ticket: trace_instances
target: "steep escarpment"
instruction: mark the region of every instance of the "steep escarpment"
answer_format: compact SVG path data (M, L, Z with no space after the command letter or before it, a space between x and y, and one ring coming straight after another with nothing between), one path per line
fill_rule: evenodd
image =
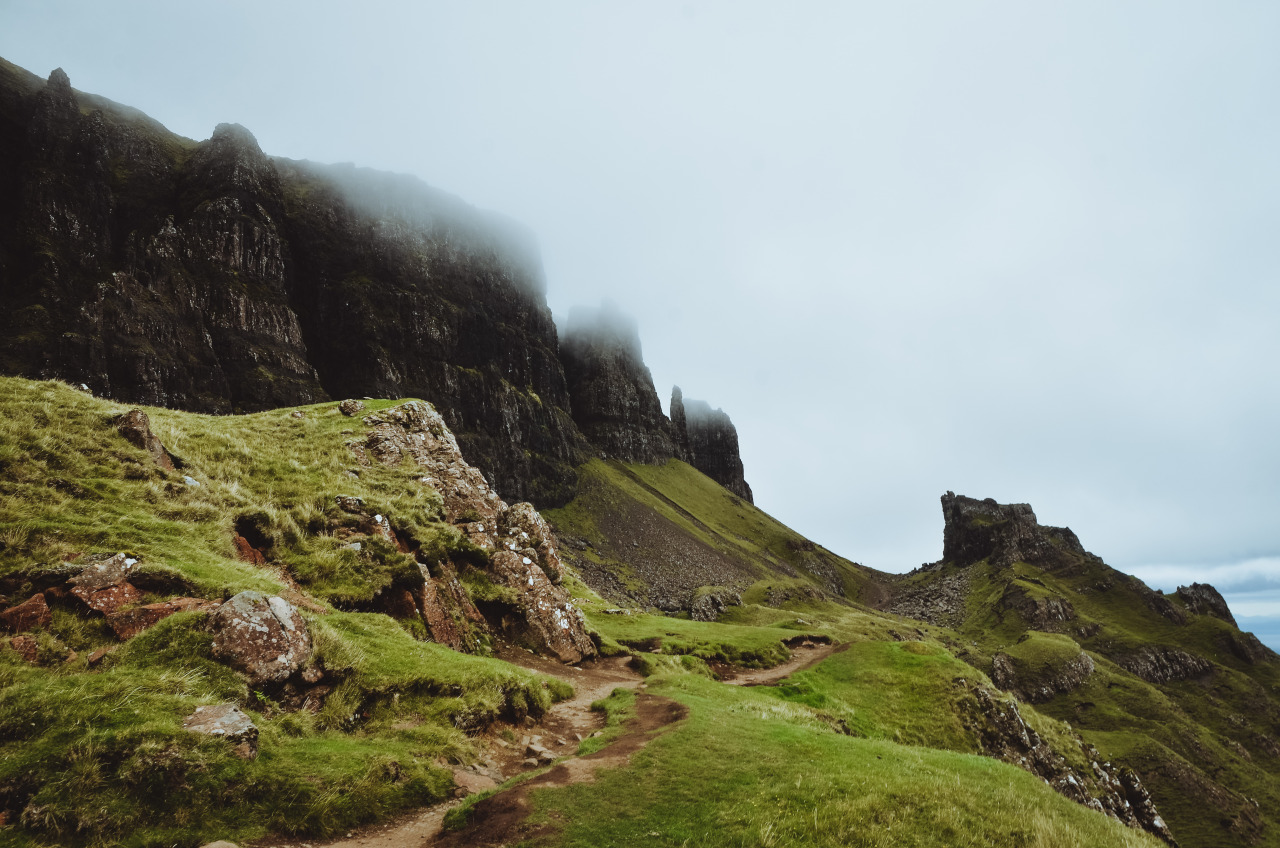
M677 443L685 446L690 464L735 494L749 502L753 502L752 492L745 479L736 430L728 415L700 400L685 400L678 386L673 388L671 403L671 420Z

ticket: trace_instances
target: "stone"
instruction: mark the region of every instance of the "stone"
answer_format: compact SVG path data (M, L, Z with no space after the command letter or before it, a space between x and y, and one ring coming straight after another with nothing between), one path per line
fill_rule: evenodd
M365 405L362 401L354 399L347 399L340 402L338 408L341 414L345 416L352 417L365 409Z
M1256 664L1275 654L1268 648L1251 632L1237 632L1229 635L1228 640L1229 650L1237 657L1251 664Z
M115 611L107 616L107 623L119 639L125 641L173 614L192 610L205 611L216 609L220 603L199 598L181 597L161 602L131 607Z
M1184 601L1188 610L1198 614L1211 615L1229 623L1233 626L1238 626L1223 596L1210 584L1193 583L1189 586L1179 586L1176 591L1176 595Z
M14 636L8 640L9 647L13 650L18 653L23 660L29 663L36 663L38 658L38 643L35 637L27 634L23 634Z
M221 605L211 617L210 627L214 635L212 651L214 657L246 675L252 687L284 683L311 656L312 644L306 623L296 608L280 597L247 590L236 595Z
M231 744L235 755L243 759L253 759L257 757L259 731L250 718L234 704L222 704L213 706L199 706L191 715L184 719L183 726L186 730L225 739Z
M34 595L27 600L0 613L0 629L12 633L18 633L32 630L39 627L48 627L52 622L52 616L44 595L40 593Z
M142 598L141 593L128 579L138 561L122 552L104 560L92 563L86 567L76 576L70 579L71 593L90 609L107 615L124 606L135 603Z
M116 424L118 433L131 443L147 452L158 467L169 471L176 470L171 456L150 429L148 416L142 410L134 408L119 417Z
M264 554L250 543L244 536L236 535L233 539L237 559L243 562L258 565L262 565L266 563L266 559Z
M96 667L111 653L117 648L113 645L97 649L88 656L87 662L90 667Z
M728 606L740 606L742 602L740 593L731 588L720 587L697 594L689 606L691 619L696 621L715 622Z

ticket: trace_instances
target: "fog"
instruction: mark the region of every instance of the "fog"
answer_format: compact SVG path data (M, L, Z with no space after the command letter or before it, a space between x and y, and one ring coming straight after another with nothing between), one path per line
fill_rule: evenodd
M440 190L525 223L538 237L552 312L609 299L637 318L646 360L664 403L672 384L725 410L737 427L747 475L759 506L837 553L883 570L904 571L941 555L941 493L1031 503L1043 523L1070 526L1088 549L1163 590L1193 579L1215 583L1274 647L1280 647L1280 446L1280 280L1280 118L1275 107L1280 7L1268 2L828 3L792 5L758 2L370 4L87 4L44 0L0 5L0 55L42 76L62 65L75 86L139 108L177 132L203 139L223 120L245 124L269 154L413 174Z

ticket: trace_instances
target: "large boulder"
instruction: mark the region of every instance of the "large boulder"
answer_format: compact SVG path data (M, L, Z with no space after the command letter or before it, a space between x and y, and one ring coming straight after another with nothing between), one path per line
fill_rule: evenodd
M253 687L283 683L311 656L312 644L306 622L298 611L282 598L250 590L237 594L220 606L211 618L210 626L214 634L213 656L245 674Z
M69 581L72 594L92 610L108 615L127 605L135 603L142 598L141 593L129 580L137 560L124 553L118 553L110 558L90 564Z

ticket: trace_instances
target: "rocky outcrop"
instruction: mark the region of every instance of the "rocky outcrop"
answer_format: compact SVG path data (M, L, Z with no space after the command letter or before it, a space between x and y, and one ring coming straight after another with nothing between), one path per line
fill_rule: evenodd
M1096 669L1092 658L1082 651L1075 657L1045 673L1030 675L1020 673L1017 661L1003 653L996 653L992 659L992 681L1002 689L1011 692L1021 700L1030 703L1040 703L1050 700L1060 694L1068 693L1082 686Z
M1161 683L1195 678L1211 673L1213 669L1212 664L1200 657L1180 649L1161 645L1147 645L1136 651L1116 658L1117 664L1146 681L1152 683Z
M740 592L731 588L719 587L697 592L689 606L691 620L708 622L716 621L721 613L731 606L740 606L742 602Z
M1034 592L1027 587L1011 581L1006 587L997 605L999 610L1015 613L1023 619L1029 629L1047 632L1059 632L1065 629L1067 624L1076 618L1074 607L1068 600L1059 596L1042 592Z
M686 446L690 464L744 500L753 502L752 492L744 477L744 470L740 455L737 432L728 415L719 409L713 409L705 401L685 400L678 386L673 388L671 403L672 427L677 443Z
M212 653L214 657L246 675L251 688L282 684L310 657L312 648L311 637L305 621L293 606L279 596L268 596L248 589L234 596L220 606L210 619L210 627L214 635Z
M1227 635L1227 648L1237 657L1251 664L1256 664L1275 656L1275 653L1268 648L1251 632L1238 632Z
M154 463L160 468L171 471L175 470L175 465L171 456L151 430L148 416L141 409L133 409L120 416L116 423L117 431L128 441L148 453Z
M1040 526L1029 504L999 504L993 499L977 500L947 492L941 499L945 522L943 561L966 566L986 559L1000 568L1018 562L1026 562L1050 569L1070 567L1085 559L1097 559L1085 551L1075 534L1068 528Z
M561 356L569 389L573 419L587 438L604 456L635 462L660 463L679 455L672 437L670 423L663 413L649 370L643 361L637 324L610 305L606 304L598 310L576 309L571 312L560 339Z
M224 739L230 744L235 755L243 759L253 759L257 757L259 731L250 718L234 704L223 704L211 706L200 706L183 721L183 728L189 731Z
M1073 768L1068 761L1024 721L1015 701L1002 699L986 688L979 686L974 690L967 722L979 732L986 754L1020 767L1040 777L1062 795L1078 803L1109 815L1129 826L1147 831L1173 846L1178 845L1168 827L1158 813L1138 775L1128 769L1116 767L1102 759L1097 750L1077 737L1075 743L1090 765L1089 771Z
M1193 583L1189 586L1179 586L1176 591L1176 595L1185 603L1187 609L1194 613L1214 616L1236 627L1237 623L1220 593L1210 584Z
M369 429L365 438L350 444L356 456L390 465L412 460L423 472L420 481L441 494L445 516L476 549L485 553L488 563L468 562L465 567L482 568L486 579L504 591L492 597L489 625L515 641L524 642L563 661L576 662L597 652L580 613L559 585L563 572L555 538L547 524L528 502L509 506L486 483L483 476L463 459L458 444L441 416L426 402L412 401L362 419ZM459 648L466 644L467 621L476 624L479 614L457 584L458 562L420 562L425 582L409 591L434 639Z

